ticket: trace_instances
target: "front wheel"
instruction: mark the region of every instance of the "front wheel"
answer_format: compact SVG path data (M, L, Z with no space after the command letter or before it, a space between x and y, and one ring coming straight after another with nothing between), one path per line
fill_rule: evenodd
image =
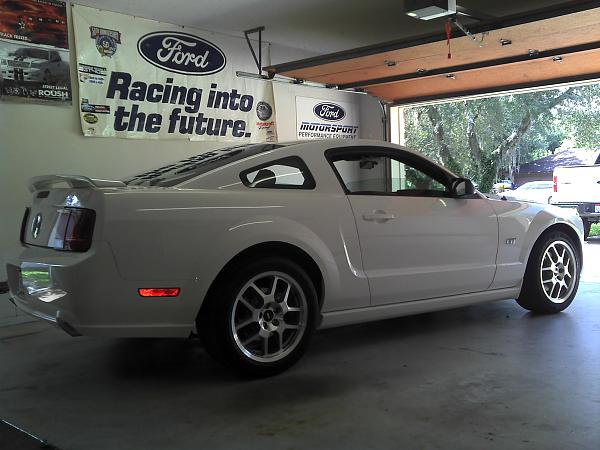
M535 245L529 258L521 292L517 301L523 308L540 313L555 313L565 310L572 302L578 289L581 266L580 257L573 241L567 234L557 231L542 237Z
M266 257L244 264L242 268L231 272L231 276L217 288L203 317L199 319L198 328L210 354L220 361L246 374L254 376L268 376L281 372L295 363L306 350L316 326L318 314L318 304L316 292L311 280L303 269L292 261L275 257Z

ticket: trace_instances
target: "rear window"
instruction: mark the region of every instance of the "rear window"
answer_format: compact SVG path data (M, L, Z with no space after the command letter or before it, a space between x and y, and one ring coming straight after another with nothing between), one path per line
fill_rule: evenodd
M243 171L240 175L240 177L245 186L252 188L298 189L315 189L315 182L311 174L303 160L296 156L291 156L274 161Z
M167 187L176 185L195 177L236 161L264 152L283 147L285 145L277 144L253 144L219 149L190 157L183 160L148 171L123 180L128 185L151 186L156 186Z

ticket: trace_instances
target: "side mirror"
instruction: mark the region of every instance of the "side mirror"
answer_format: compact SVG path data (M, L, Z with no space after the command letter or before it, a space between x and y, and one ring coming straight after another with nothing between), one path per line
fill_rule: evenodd
M451 186L451 195L454 197L462 197L475 194L475 189L473 183L469 180L465 178L457 178L452 181Z

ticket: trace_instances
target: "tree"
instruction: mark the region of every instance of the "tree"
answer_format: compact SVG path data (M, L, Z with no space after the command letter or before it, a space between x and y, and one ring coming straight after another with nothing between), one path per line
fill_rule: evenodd
M551 154L568 138L574 139L577 144L589 147L600 147L600 89L598 85L581 87L575 87L501 96L484 99L461 101L404 109L406 127L405 132L407 145L420 151L453 171L471 178L485 191L490 190L495 178L506 177L512 178L521 164Z

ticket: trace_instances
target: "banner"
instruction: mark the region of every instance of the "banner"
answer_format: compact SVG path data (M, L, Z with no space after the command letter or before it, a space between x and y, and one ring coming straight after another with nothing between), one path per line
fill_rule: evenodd
M0 96L2 100L70 104L71 96L66 5L64 1L52 0L0 0Z
M350 102L332 101L296 96L297 132L297 138L300 140L323 139L357 139L359 135L359 106Z
M140 138L173 138L197 140L249 142L276 142L276 132L272 83L236 77L236 71L256 72L256 66L244 39L206 32L110 12L74 5L73 16L77 56L81 122L84 135L89 136ZM269 53L266 45L262 54Z

